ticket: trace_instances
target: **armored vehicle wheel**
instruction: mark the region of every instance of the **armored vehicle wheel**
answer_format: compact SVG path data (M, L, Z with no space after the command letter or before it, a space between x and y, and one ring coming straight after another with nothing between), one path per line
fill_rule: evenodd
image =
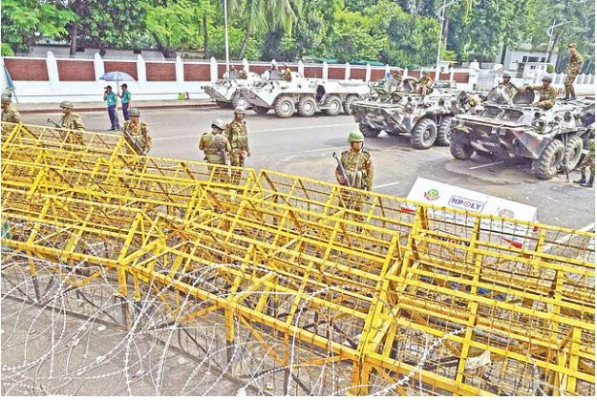
M359 124L359 129L364 136L368 138L372 138L376 137L380 134L381 130L373 128L371 126L364 124Z
M305 96L300 99L297 107L299 115L305 117L310 117L314 115L316 110L316 104L315 99L309 96Z
M564 166L568 171L572 171L579 163L582 156L583 144L582 139L576 136L571 136L567 138L567 143L565 147L565 152L564 159L562 165L564 171Z
M340 97L335 95L332 95L327 98L324 104L326 108L324 111L327 115L331 116L335 116L340 114L341 113L343 109L343 105Z
M216 104L221 108L230 108L232 107L230 103L222 101L220 101L216 100Z
M266 115L269 110L269 108L258 106L253 105L252 107L255 112L260 115Z
M413 146L417 149L427 149L431 147L434 143L437 137L437 126L433 120L429 118L424 118L418 121L418 122L411 132L411 142Z
M247 109L248 108L250 104L246 98L239 93L238 93L233 97L232 102L232 104L233 108L240 107Z
M533 167L534 173L537 178L546 180L550 179L556 175L564 159L565 148L563 142L555 138L545 149L540 156L539 159L533 162Z
M440 124L438 130L437 138L436 139L435 144L439 146L450 146L450 137L451 125L452 117L445 117Z
M450 150L453 157L459 160L466 160L470 159L474 152L473 146L457 141L452 141L450 144Z
M344 113L347 115L349 115L353 114L353 111L351 105L353 102L358 100L358 96L356 95L349 95L346 97L346 101L343 104L344 109Z
M276 100L275 107L275 113L278 117L282 118L286 118L291 117L294 113L294 101L292 97L288 96L281 96Z

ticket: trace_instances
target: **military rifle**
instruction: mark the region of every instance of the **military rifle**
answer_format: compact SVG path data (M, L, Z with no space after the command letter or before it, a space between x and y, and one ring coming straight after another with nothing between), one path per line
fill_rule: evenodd
M63 128L62 126L54 121L50 118L48 118L47 121L48 123L52 123L56 128Z
M143 151L142 150L138 145L132 138L127 131L123 129L123 132L126 140L129 144L134 149L138 156L139 155L143 155Z
M346 186L350 186L351 184L346 171L340 160L335 152L334 151L333 156L337 162L338 166L343 177L346 183L345 184Z

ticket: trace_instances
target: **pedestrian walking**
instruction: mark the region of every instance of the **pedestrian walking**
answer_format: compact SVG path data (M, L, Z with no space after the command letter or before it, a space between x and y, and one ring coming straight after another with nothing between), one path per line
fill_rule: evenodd
M111 126L110 131L119 130L121 129L119 123L118 117L116 112L117 100L117 95L112 91L112 87L109 85L105 87L104 95L104 99L107 103L109 118L110 118Z
M119 92L119 96L121 100L122 109L123 117L125 121L129 121L131 119L129 113L129 111L132 107L131 98L131 94L126 83L123 83L121 86L122 92Z

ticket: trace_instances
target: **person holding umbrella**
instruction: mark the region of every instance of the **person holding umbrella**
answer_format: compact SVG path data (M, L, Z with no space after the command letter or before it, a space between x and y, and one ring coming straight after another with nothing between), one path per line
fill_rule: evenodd
M111 128L109 131L120 130L119 122L117 114L116 115L117 95L112 91L112 87L109 85L105 88L103 100L107 102L109 116L111 124Z
M121 101L123 117L125 121L129 121L131 119L129 113L129 111L131 107L131 94L126 83L124 83L119 87L122 89L122 93L119 92L118 96L121 98Z

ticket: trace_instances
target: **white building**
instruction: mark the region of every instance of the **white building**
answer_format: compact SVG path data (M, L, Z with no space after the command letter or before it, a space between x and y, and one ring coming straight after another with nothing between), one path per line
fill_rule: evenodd
M503 65L505 71L512 73L514 77L521 78L526 78L535 76L538 74L547 72L547 66L551 65L555 68L558 58L558 51L557 47L551 55L550 62L547 63L548 51L540 51L534 50L530 44L523 44L514 49L506 49ZM502 58L502 51L499 51L494 62L500 63Z

